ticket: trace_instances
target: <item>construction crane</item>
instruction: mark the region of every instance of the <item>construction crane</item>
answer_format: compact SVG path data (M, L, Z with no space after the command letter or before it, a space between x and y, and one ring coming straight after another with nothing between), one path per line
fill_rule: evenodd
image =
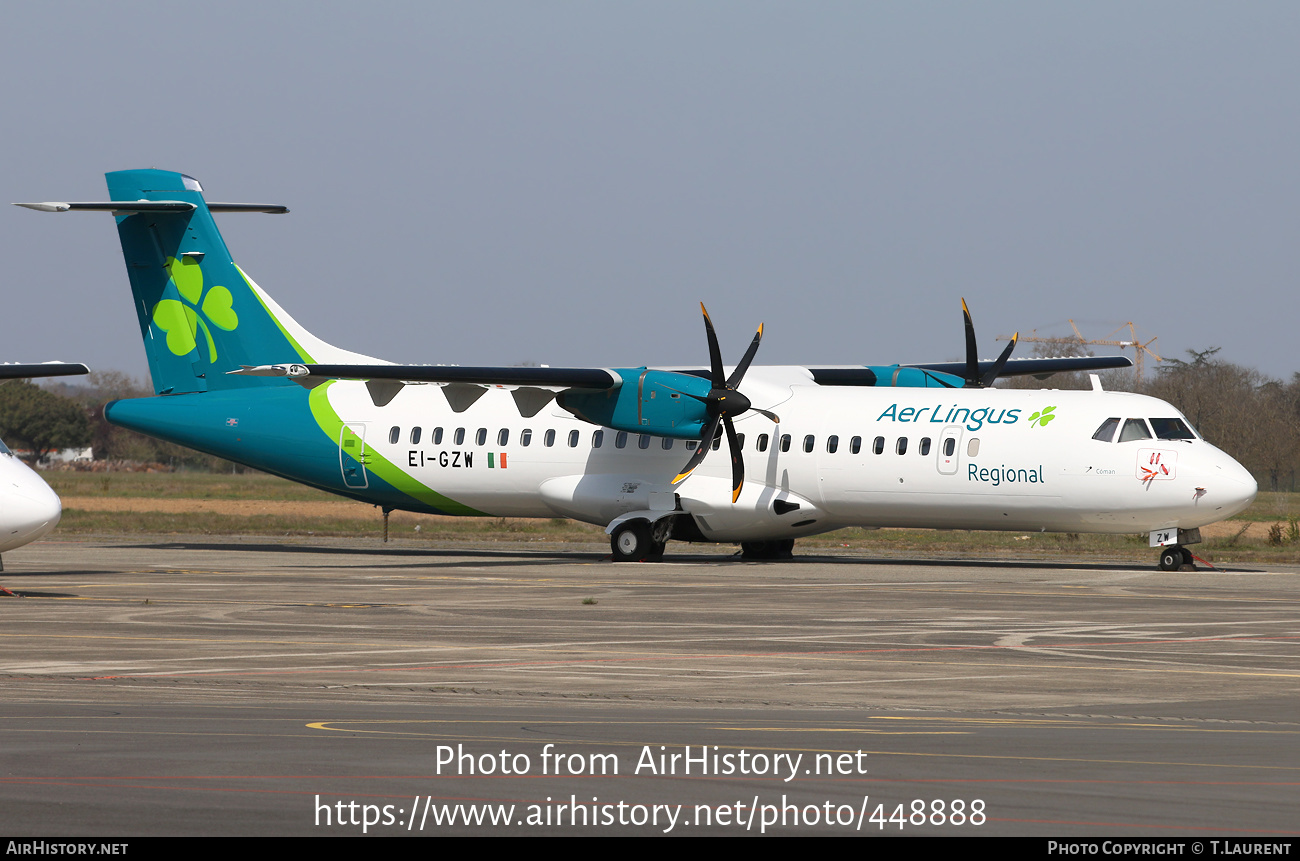
M1027 336L1023 335L1018 339L1023 342L1052 342L1056 343L1076 341L1080 347L1095 345L1115 346L1121 349L1131 348L1135 349L1134 376L1135 387L1142 383L1144 371L1144 355L1150 355L1157 363L1163 359L1150 348L1158 338L1153 337L1144 343L1138 339L1134 322L1130 321L1121 326L1104 339L1085 339L1072 319L1068 321L1074 333L1074 338L1046 337L1038 336L1035 329ZM1121 333L1126 327L1129 331L1130 338L1126 340L1115 339L1115 335ZM997 340L1004 341L1011 340L1011 336L999 335Z

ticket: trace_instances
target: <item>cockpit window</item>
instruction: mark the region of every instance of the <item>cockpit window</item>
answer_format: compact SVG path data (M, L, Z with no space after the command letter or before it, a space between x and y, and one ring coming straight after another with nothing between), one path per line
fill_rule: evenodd
M1093 439L1104 442L1112 442L1120 420L1117 416L1105 420L1093 436Z
M1150 439L1151 435L1144 420L1140 419L1130 418L1125 421L1124 425L1119 438L1118 442L1125 442L1137 440Z
M1195 435L1184 421L1178 418L1151 418L1150 422L1157 438L1162 439L1195 439Z

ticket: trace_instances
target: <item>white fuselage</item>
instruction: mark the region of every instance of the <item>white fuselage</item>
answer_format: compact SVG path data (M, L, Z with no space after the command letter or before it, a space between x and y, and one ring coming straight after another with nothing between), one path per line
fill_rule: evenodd
M366 449L442 495L490 516L567 517L605 525L627 512L662 508L667 500L691 515L709 540L738 541L795 537L847 526L1135 533L1168 528L1194 528L1230 517L1250 505L1258 487L1248 472L1227 455L1200 438L1099 441L1093 437L1107 419L1146 420L1182 418L1170 404L1141 395L1095 391L836 387L815 385L804 368L752 368L743 388L752 401L781 415L781 425L752 412L737 420L746 472L743 492L733 505L726 441L688 479L673 488L670 482L690 456L685 441L628 434L619 448L620 433L578 420L552 403L531 418L523 418L506 388L492 388L464 412L455 413L437 385L407 385L387 406L375 407L364 384L340 381L329 387L330 405L350 428L363 431Z

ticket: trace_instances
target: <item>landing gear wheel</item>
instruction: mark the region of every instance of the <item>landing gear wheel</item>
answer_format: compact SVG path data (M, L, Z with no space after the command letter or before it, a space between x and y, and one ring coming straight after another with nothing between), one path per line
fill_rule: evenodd
M619 525L611 535L612 559L616 562L634 562L645 561L663 554L663 545L655 543L652 538L650 524L644 520L632 520Z
M1178 571L1185 562L1187 551L1183 548L1178 546L1163 547L1159 555L1158 567L1163 571Z
M1181 549L1184 560L1183 564L1195 567L1195 559L1191 551L1185 547L1179 548Z

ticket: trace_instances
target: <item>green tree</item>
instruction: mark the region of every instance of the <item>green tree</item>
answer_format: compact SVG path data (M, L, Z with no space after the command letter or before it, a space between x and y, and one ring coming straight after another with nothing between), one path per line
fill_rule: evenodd
M43 389L28 380L15 380L0 386L0 438L6 439L11 446L30 450L37 462L51 452L66 448L84 447L90 443L91 437L89 422L84 411L73 402Z

